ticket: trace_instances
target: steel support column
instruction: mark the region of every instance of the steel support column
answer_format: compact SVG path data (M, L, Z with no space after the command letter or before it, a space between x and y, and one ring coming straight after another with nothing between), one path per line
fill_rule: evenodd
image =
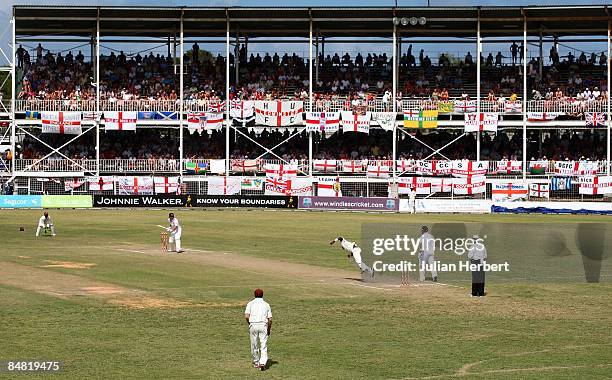
M235 80L236 88L238 88L239 80L239 67L240 41L240 32L238 27L236 33L236 38L234 50L234 56L235 76ZM229 55L227 59L229 60Z
M184 19L183 21L184 14L184 10L181 11L180 28L180 53L179 62L180 66L179 75L180 75L179 82L180 89L179 114L179 174L181 185L183 180L184 156L184 130L183 126L184 116ZM172 59L176 62L176 56ZM176 49L176 43L174 45Z
M477 19L477 76L476 80L477 82L476 90L477 106L476 113L477 111L477 117L480 118L481 106L481 59L480 59L482 48L481 44L480 19L480 10L478 10ZM479 162L480 159L481 144L481 134L480 129L476 135L476 158Z
M312 18L310 18L309 25L309 57L308 61L309 69L309 105L308 109L311 113L313 109L313 25ZM313 162L313 132L309 132L308 135L309 146L308 147L308 157L309 161L308 166L308 173L312 178Z
M315 48L316 48L315 52L316 56L315 57L315 80L318 84L319 78L319 64L320 66L319 57L319 31L318 26L316 32Z
M608 93L607 102L607 112L608 118L607 116L608 132L606 142L607 145L606 150L606 174L610 176L610 143L612 143L610 140L610 123L612 122L610 119L610 65L610 29L612 22L608 18L608 68L607 66L608 74L608 79L607 77L608 82L606 90L607 95Z
M16 125L15 121L16 93L16 26L16 20L14 16L14 9L13 12L13 16L11 21L12 25L12 57L10 61L12 61L11 74L11 84L12 88L11 101L11 150L12 154L11 167L11 175L14 176L15 174L15 163L17 158L16 145Z
M230 46L230 21L228 13L226 9L226 90L226 100L225 98L226 106L226 119L225 123L226 127L225 152L226 159L225 175L229 177L230 165L230 117L229 113L230 105L230 66L229 62Z
M95 123L96 129L96 173L99 177L100 173L100 121L101 117L100 112L100 19L99 15L100 11L98 7L97 14L96 26L95 47L95 59L93 56L91 60L95 60L95 74L96 96L96 112L94 116Z
M522 127L523 135L523 147L522 151L523 171L523 179L526 180L527 168L527 135L526 137L527 129L527 98L528 94L527 87L527 23L527 17L525 13L523 13L524 22L523 23L523 111L522 117L523 129Z
M392 76L393 76L392 97L392 109L395 119L397 115L397 82L398 74L397 43L397 26L393 23L392 50L393 71ZM392 134L393 141L392 146L392 170L393 184L395 184L397 179L396 173L397 147L397 132L395 122L394 124Z

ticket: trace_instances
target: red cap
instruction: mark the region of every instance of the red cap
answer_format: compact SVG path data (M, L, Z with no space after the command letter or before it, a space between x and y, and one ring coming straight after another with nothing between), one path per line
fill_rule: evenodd
M263 296L263 290L258 288L254 290L254 296L257 298L262 298Z

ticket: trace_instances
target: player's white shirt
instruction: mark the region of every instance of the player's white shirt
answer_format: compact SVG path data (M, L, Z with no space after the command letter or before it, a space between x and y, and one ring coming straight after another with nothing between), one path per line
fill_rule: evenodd
M249 323L259 323L266 322L272 318L272 314L270 305L265 301L261 298L255 298L248 303L245 310L245 314L249 314Z
M411 192L410 190L409 196L409 200L410 202L414 202L416 197L416 191L412 190Z
M354 242L349 241L345 239L344 238L341 242L341 247L346 251L352 253L354 248L356 247L356 243ZM338 240L337 238L336 241Z
M51 218L46 219L44 215L40 217L39 222L39 226L41 226L45 227L47 224L50 225L52 224Z
M168 221L170 225L170 226L172 230L175 226L176 228L176 230L172 231L171 229L171 232L176 234L177 233L181 232L181 227L177 218L175 217L171 220L169 219Z
M424 254L427 255L433 255L435 251L435 240L433 236L429 233L427 232L421 235L420 240L420 244L419 246Z
M486 249L483 245L479 247L475 245L473 246L472 246L468 252L468 258L474 260L483 260L487 258L487 253Z

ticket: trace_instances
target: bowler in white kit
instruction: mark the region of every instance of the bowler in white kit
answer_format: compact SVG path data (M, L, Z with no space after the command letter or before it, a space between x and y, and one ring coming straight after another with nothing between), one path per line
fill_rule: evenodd
M335 242L340 241L342 249L348 252L348 257L354 259L354 261L359 268L362 274L365 272L370 274L370 276L374 277L374 271L366 264L362 261L361 254L361 248L354 242L349 241L342 237L338 237L330 241L330 245L333 245Z

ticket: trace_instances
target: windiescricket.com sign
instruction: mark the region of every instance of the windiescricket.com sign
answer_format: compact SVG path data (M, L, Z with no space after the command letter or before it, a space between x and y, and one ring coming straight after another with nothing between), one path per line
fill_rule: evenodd
M94 195L93 207L111 207L116 208L120 207L137 208L180 208L199 207L222 208L229 207L252 208L296 208L297 204L297 197L281 196L215 196L193 195Z
M330 210L353 211L378 211L395 212L399 211L399 200L390 198L358 197L322 197L315 196L311 197L299 197L299 209L318 210Z

